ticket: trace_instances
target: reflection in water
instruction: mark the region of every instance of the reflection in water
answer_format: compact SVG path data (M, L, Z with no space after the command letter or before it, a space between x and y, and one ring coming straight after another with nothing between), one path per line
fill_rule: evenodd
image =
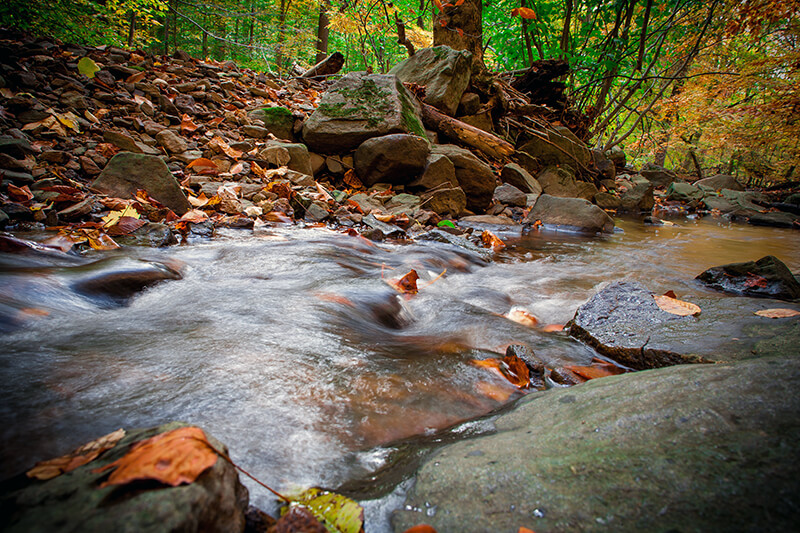
M411 435L429 433L500 407L492 391L508 385L468 361L493 356L512 342L529 344L548 365L589 363L594 352L560 334L546 334L500 317L514 305L529 309L544 324L565 323L602 283L622 279L639 280L657 293L672 289L682 296L710 292L692 281L695 275L713 265L775 254L796 271L800 269L800 244L792 231L716 224L712 221L689 222L680 227L643 227L637 222L621 221L624 232L592 241L569 234L535 234L508 242L513 245L488 266L476 255L435 243L405 246L379 245L324 230L277 230L270 234L230 233L215 242L160 251L161 258L175 258L185 263L183 280L165 282L141 293L126 306L112 308L68 291L69 269L5 273L0 278L1 296L32 309L47 309L48 316L31 316L24 326L1 337L0 370L0 444L3 450L0 478L21 472L36 460L56 455L119 427L141 427L179 419L201 425L230 446L232 459L278 490L292 484L333 486L382 466L383 454L371 448ZM420 275L420 294L410 298L399 296L380 278L400 277L413 267ZM254 503L267 508L270 497L250 483ZM446 274L426 287L446 268Z

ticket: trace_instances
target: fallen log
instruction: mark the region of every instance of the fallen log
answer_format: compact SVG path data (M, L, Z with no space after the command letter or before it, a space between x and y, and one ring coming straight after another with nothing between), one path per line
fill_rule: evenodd
M301 78L312 78L331 75L340 71L344 64L344 56L339 52L335 52L300 75Z
M427 127L447 136L458 140L478 150L491 157L499 159L511 156L515 150L511 144L504 140L485 131L443 114L428 104L421 103L423 122Z

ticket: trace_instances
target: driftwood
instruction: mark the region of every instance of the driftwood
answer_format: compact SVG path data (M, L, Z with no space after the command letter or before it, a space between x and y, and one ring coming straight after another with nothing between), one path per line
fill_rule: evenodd
M459 140L491 157L499 159L511 156L515 150L511 144L504 140L485 131L443 114L428 104L421 103L423 121L426 126L447 136Z
M340 71L344 64L344 56L339 52L335 52L308 70L301 74L301 78L312 78L332 75Z

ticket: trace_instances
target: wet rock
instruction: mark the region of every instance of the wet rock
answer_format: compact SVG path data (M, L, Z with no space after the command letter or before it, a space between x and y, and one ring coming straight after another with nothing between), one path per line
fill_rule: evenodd
M759 201L764 201L763 196L757 193L739 191L735 191L727 189L722 189L718 195L714 193L709 193L704 196L702 202L710 210L715 209L725 214L748 216L752 215L761 211L763 208L754 202Z
M678 182L674 182L667 187L666 192L666 196L667 200L679 201L688 203L697 201L703 198L704 193L700 188L688 183Z
M449 187L457 187L458 183L455 172L455 167L451 161L445 156L440 154L430 153L427 158L425 167L421 175L407 184L405 189L415 191L426 191L448 184Z
M405 231L397 226L379 221L374 215L370 214L362 218L362 223L368 226L377 233L378 238L372 240L382 240L385 238L401 238L405 236Z
M426 166L430 145L426 139L415 135L401 134L391 134L366 140L358 148L355 153L354 162L356 173L364 185L369 187L379 182L383 183L402 184L407 183L420 174Z
M470 66L472 58L471 53L465 50L457 51L447 46L436 46L436 47L420 49L412 56L402 61L388 72L394 74L403 82L425 86L425 95L424 102L441 110L448 115L455 116L462 96L470 81L471 70Z
M368 214L374 210L383 211L383 205L380 201L373 197L363 193L359 193L351 196L349 199L356 203L365 214Z
M708 286L729 293L758 297L775 298L791 300L800 298L800 284L788 268L780 259L770 255L763 257L757 261L734 263L711 268L700 274L696 278Z
M134 443L186 425L178 421L155 428L129 431L124 439L97 459L68 473L44 482L32 480L20 476L4 483L0 504L3 510L0 527L9 532L50 531L112 531L121 529L140 532L199 531L240 532L244 528L248 497L247 489L241 484L233 465L220 458L193 483L171 487L155 482L141 482L127 485L98 488L101 481L108 476L108 472L96 473L95 469L106 465L123 456ZM210 444L227 453L227 447L208 434ZM56 455L67 450L53 450Z
M600 192L594 196L594 200L595 204L599 207L603 209L609 209L614 210L618 209L621 204L620 198L611 193L605 192Z
M527 153L544 165L570 166L576 173L580 172L589 165L591 158L591 153L584 143L579 140L571 131L563 127L557 127L552 130L543 131L543 138L535 137L521 146L518 151Z
M474 264L479 265L483 265L492 260L492 254L490 250L479 247L464 237L459 235L455 235L442 229L437 228L416 236L416 240L437 242L450 245L455 250L460 251L462 257L470 260Z
M58 211L58 217L63 220L70 221L74 221L80 219L93 212L95 208L95 200L90 197L68 207Z
M267 132L272 134L279 139L290 140L290 141L295 139L293 131L295 119L291 110L281 107L268 107L254 110L248 113L248 117L252 120L258 120L262 122ZM251 128L243 131L247 134L256 138L264 138L258 136L261 130L255 130Z
M166 224L148 222L143 226L127 235L114 237L115 241L121 245L130 246L162 247L178 243L177 239Z
M370 138L396 133L414 134L424 138L425 132L419 114L418 106L413 98L395 75L366 74L350 72L335 83L323 94L319 106L303 125L303 138L312 150L323 153L340 152L354 149Z
M154 136L159 145L163 146L170 154L182 153L188 150L188 144L182 137L175 132L169 129L163 129Z
M87 295L107 298L116 303L120 303L137 294L145 288L166 280L175 280L183 278L177 267L162 262L139 260L126 257L114 257L100 260L84 266L70 268L68 275L72 279L69 283L70 287L77 292Z
M422 205L424 208L446 217L458 217L466 208L466 196L463 190L459 187L441 187L422 195Z
M693 185L710 190L716 190L727 189L737 191L744 191L745 189L736 179L736 178L730 175L719 174L714 176L713 176L696 181Z
M514 186L523 192L538 195L542 193L542 186L533 176L519 165L515 163L509 163L504 166L501 171L501 181Z
M793 228L797 229L800 228L800 218L799 213L796 214L784 212L766 212L764 213L753 213L748 218L748 222L753 225L774 227Z
M525 220L526 223L534 223L538 221L548 225L565 226L592 233L602 232L607 233L613 232L615 222L603 210L584 199L576 198L560 198L548 195L543 193L538 199Z
M591 150L593 168L596 173L599 180L614 180L616 176L616 167L613 161L612 161L602 152L598 150Z
M400 193L392 197L384 204L384 208L388 210L390 213L397 214L405 213L406 214L412 214L419 208L421 200L419 196L404 193Z
M652 182L638 175L633 175L630 180L626 180L618 186L618 190L621 192L619 210L634 213L649 212L655 206L654 189Z
M326 206L319 201L312 202L306 207L305 216L306 219L315 222L319 222L327 218L330 214Z
M262 152L279 149L285 150L289 158L288 163L282 163L290 169L301 173L313 177L314 173L311 165L310 156L307 148L304 144L296 143L286 143L278 141L269 141L266 148ZM272 162L271 157L260 156Z
M678 177L676 173L653 164L648 164L645 168L640 171L641 175L656 187L667 187L672 183L677 181L679 182L684 180Z
M510 184L502 184L495 189L493 199L496 202L510 206L525 207L527 204L527 197L522 191Z
M483 212L490 204L494 190L497 184L497 180L490 166L480 160L468 150L452 145L436 145L431 148L432 153L446 156L454 164L457 181L460 187L466 195L467 208L474 212Z
M27 139L23 139L10 137L0 137L0 153L6 154L15 159L23 159L30 154L35 154L38 152L31 145Z
M440 531L476 532L491 531L517 531L521 525L536 531L794 531L800 514L792 503L800 490L800 459L791 443L800 439L800 393L796 386L800 371L793 353L782 357L713 365L688 365L598 379L572 388L533 393L520 401L514 410L495 419L492 434L445 445L419 468L414 485L391 521L397 533L423 521Z
M123 198L134 197L138 189L144 189L151 196L180 215L188 211L191 207L175 178L169 170L163 160L158 157L125 152L120 152L112 158L92 185L92 187L106 194Z
M129 135L118 132L106 130L103 135L105 141L110 143L125 151L150 155L161 155L160 151L141 142L134 139Z

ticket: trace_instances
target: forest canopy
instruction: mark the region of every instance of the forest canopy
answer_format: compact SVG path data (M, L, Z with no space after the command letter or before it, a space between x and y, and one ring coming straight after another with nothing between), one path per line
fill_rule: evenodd
M345 56L345 71L366 70L384 73L415 50L435 44L472 41L489 72L520 72L538 60L565 59L571 70L563 79L571 104L591 120L585 140L598 148L622 147L635 163L651 162L690 173L695 166L771 181L794 178L799 160L800 124L800 0L671 0L656 2L649 0L453 0L162 0L8 0L0 6L0 25L79 44L123 46L166 55L181 50L204 60L229 61L279 76L291 76L293 64L309 67L336 50ZM477 27L464 27L456 15L464 9L478 10Z

